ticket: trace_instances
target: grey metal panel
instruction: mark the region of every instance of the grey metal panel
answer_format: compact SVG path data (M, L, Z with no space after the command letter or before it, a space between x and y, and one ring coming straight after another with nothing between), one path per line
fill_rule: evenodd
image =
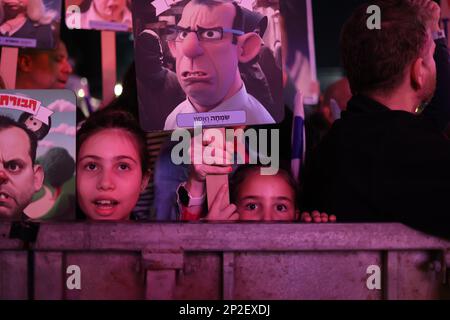
M363 250L434 249L450 248L450 242L427 235L409 228L401 224L332 224L266 223L231 223L225 224L191 223L187 224L175 223L106 223L92 223L49 223L41 224L41 228L35 248L39 250L128 250L132 247L141 249L149 247L161 250L208 251L272 251Z
M236 280L235 287L237 299L259 299L264 300L281 299L285 300L298 299L306 300L315 299L355 299L374 300L382 298L382 290L369 290L366 286L366 280L368 276L366 272L368 265L381 265L381 254L376 252L296 252L278 253L245 253L237 254L235 259L236 271Z
M27 251L0 251L0 299L4 300L17 299L28 299L27 273Z
M37 300L59 300L63 299L63 286L65 285L64 281L65 277L63 271L63 254L60 252L35 252L35 256L34 285L35 290L34 297Z
M442 263L445 259L442 253L450 248L450 242L420 233L399 224L330 224L318 225L271 223L232 223L226 224L188 223L42 223L35 246L35 298L66 299L328 299L427 299L450 298L449 286L442 285L444 267ZM26 277L27 273L26 252L18 252L23 246L20 241L8 239L9 223L0 222L0 294L5 298L16 297L23 300L27 297ZM68 290L65 285L65 270L70 264L81 267L82 290ZM369 290L366 285L368 265L379 265L382 270L382 290ZM436 270L429 269L432 264Z
M64 284L64 298L70 300L86 299L95 300L111 299L115 300L144 299L145 293L145 273L141 266L141 258L140 253L133 252L130 247L130 252L97 252L93 251L85 252L72 252L66 253L65 259L64 270L71 265L76 265L80 267L81 271L81 289L70 290Z

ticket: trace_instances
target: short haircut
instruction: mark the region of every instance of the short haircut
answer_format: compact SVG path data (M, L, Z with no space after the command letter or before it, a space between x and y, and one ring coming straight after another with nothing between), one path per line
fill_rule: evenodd
M35 163L36 158L37 142L37 138L35 134L30 130L22 123L18 123L13 119L9 117L2 115L0 115L0 132L4 130L4 129L13 128L15 127L21 129L27 134L29 140L30 146L29 153L33 166Z
M252 173L256 172L257 174L261 174L261 168L267 167L260 165L254 165L248 164L246 165L241 165L233 174L230 181L230 199L232 203L236 203L238 198L239 192L242 184L248 177ZM296 208L298 205L298 185L292 176L289 172L285 170L280 168L275 176L281 176L285 181L291 188L294 194L295 199L294 200Z
M345 24L341 34L341 54L343 65L348 77L351 89L353 94L362 94L374 92L381 92L388 93L399 86L405 75L407 67L417 58L422 56L428 42L427 26L421 12L421 8L412 4L406 0L376 0L368 4L363 5L356 10ZM366 11L369 5L377 5L381 10L381 29L370 30L366 24L370 16Z
M84 142L93 135L101 131L108 129L120 129L132 134L138 145L138 152L140 157L142 174L146 174L149 169L149 158L146 146L145 132L141 128L133 116L128 112L120 110L112 110L104 109L93 114L83 123L77 133L77 145L76 150L78 155Z

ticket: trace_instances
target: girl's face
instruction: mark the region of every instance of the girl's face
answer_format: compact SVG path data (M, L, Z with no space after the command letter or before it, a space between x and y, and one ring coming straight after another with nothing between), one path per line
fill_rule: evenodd
M148 183L148 177L142 175L138 144L132 134L122 129L104 129L89 137L82 145L79 151L77 166L77 179L78 201L80 207L89 218L96 220L127 220L136 203L141 192Z
M258 169L257 171L251 171L239 188L237 199L237 211L241 220L254 220L277 221L292 221L296 219L295 198L295 193L285 179L281 175L267 176L261 175Z

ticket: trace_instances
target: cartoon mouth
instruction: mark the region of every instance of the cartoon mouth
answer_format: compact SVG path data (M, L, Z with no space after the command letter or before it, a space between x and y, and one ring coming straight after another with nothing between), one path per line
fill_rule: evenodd
M186 72L182 72L182 77L187 79L192 78L196 78L205 77L208 75L204 72L200 71L184 71Z

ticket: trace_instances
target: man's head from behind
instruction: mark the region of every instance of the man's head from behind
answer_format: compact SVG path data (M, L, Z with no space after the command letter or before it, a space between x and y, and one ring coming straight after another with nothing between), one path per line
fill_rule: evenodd
M60 41L56 49L52 50L26 49L21 49L19 54L17 72L16 89L64 89L68 80L68 79L72 72L72 68L68 61L68 55L66 47L62 41Z
M341 38L341 53L344 67L347 73L351 89L353 94L378 95L391 95L399 92L399 87L409 92L419 104L428 102L433 96L436 84L436 69L433 57L435 45L432 39L431 34L423 18L420 7L413 5L407 0L379 0L362 6L357 9L343 27ZM377 5L381 10L381 29L369 29L367 22L371 15L366 12L369 5Z
M254 32L244 33L242 29L242 9L229 1L207 0L193 0L185 6L181 19L178 24L179 30L176 37L169 40L169 47L172 54L176 59L177 76L184 91L193 103L207 109L211 109L232 96L241 88L242 84L238 68L238 62L246 63L252 60L259 52L263 40Z
M38 165L34 164L36 156L37 143L37 139L34 134L21 124L5 116L0 116L0 218L18 218L23 210L31 201L33 194L39 190L42 186L44 176L42 168Z

